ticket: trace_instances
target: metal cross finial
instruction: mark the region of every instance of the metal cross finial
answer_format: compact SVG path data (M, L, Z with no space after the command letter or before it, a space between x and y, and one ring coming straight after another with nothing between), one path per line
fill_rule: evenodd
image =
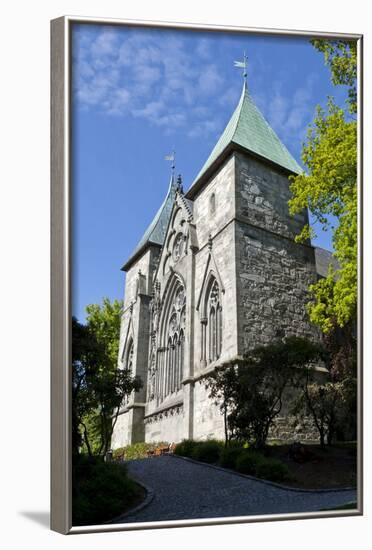
M175 162L176 154L174 149L171 154L165 156L165 160L170 161L172 162L171 167L172 172L172 176L174 176L175 166Z
M243 56L243 61L234 61L234 66L243 69L243 77L245 81L246 84L247 80L247 73L248 59L246 55L245 50Z

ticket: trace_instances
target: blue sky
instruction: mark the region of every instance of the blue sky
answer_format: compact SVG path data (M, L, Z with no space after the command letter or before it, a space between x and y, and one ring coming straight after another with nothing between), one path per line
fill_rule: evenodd
M248 57L248 86L256 104L297 161L301 162L301 146L318 103L325 106L328 94L334 96L338 104L342 104L347 96L344 87L333 87L322 55L313 48L307 39L161 29L99 26L79 24L73 30L73 105L72 128L73 196L73 314L84 322L86 304L101 302L103 297L123 298L125 274L119 269L132 252L165 196L170 178L170 166L163 158L175 148L176 152L176 174L181 173L185 190L189 187L227 123L241 94L242 72L234 67L234 61L242 59L244 50ZM330 234L319 231L315 244L331 249Z

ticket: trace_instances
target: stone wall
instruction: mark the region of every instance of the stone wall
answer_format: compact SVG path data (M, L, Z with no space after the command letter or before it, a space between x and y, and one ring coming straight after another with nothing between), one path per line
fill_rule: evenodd
M202 288L204 278L207 270L216 275L217 268L223 290L221 288L222 314L222 347L219 363L236 355L238 351L237 326L236 289L235 238L234 224L230 223L219 233L212 239L212 250L213 258L209 258L210 252L207 246L200 250L196 256L195 279L195 303L197 304ZM198 375L202 373L204 367L201 363L201 313L201 303L195 314L194 345L194 375Z
M307 209L294 216L290 216L288 208L288 201L291 196L288 175L261 161L255 159L247 154L235 153L236 197L236 215L248 223L261 228L266 229L278 235L282 235L291 239L300 232L304 224L308 223Z
M219 409L211 400L208 396L208 393L203 382L200 380L194 384L194 398L195 402L194 409L194 439L199 440L212 439L224 439L224 421Z
M318 332L309 322L306 305L309 300L308 286L316 281L316 276L312 249L295 243L246 224L237 222L236 233L238 272L237 276L238 290L239 354L243 354L245 350L250 349L258 345L265 345L291 335L318 338Z
M209 235L213 236L224 228L235 216L235 166L234 157L230 156L197 196L194 201L193 217L197 230L199 249L202 249L208 242ZM215 196L212 202L212 195Z
M185 419L183 405L181 404L145 418L144 422L145 432L145 441L150 442L155 442L164 441L170 443L175 442L180 442L185 437L184 430Z
M113 448L144 440L144 426L143 421L144 407L137 407L127 410L128 405L132 406L146 401L146 387L148 366L149 326L149 303L152 291L153 273L156 268L160 251L159 247L150 246L138 260L131 266L126 275L123 313L121 321L119 355L118 362L120 368L125 368L126 348L132 338L133 342L133 357L132 374L140 377L144 385L140 391L131 395L128 402L124 405L119 416L113 433L112 444Z
M236 154L236 203L237 207L236 236L237 282L238 291L239 354L259 344L267 344L277 339L292 335L318 338L318 332L309 322L306 305L309 300L308 287L317 280L315 262L314 250L311 246L294 243L294 236L299 233L308 219L306 211L294 217L289 215L288 200L290 196L288 176L246 155Z

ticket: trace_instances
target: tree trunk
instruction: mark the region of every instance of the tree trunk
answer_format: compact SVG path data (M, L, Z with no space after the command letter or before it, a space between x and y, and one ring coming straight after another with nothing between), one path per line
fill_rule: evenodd
M81 423L82 427L83 425L84 433L84 439L88 452L88 454L91 458L92 454L91 447L89 441L86 425L82 422Z
M319 429L320 439L320 443L321 449L325 450L325 438L324 429L322 428Z
M228 435L227 418L227 409L225 405L224 408L224 414L223 412L224 420L224 425L225 443L225 449L228 445L229 441Z

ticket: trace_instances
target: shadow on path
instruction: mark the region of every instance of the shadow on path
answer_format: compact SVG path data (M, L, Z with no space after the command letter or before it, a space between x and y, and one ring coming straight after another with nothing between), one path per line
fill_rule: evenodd
M125 516L120 522L128 523L243 516L269 514L313 512L340 506L356 500L356 490L352 489L319 492L301 491L274 486L255 479L245 478L230 471L210 467L201 463L191 462L175 456L162 456L146 459L129 461L127 464L129 473L133 478L154 491L154 497L148 506Z

